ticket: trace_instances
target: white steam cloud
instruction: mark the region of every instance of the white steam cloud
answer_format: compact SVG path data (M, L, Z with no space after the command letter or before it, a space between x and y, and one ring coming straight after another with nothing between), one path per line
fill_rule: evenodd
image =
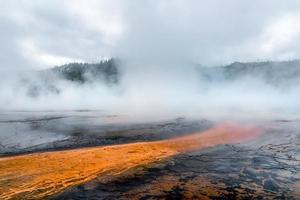
M267 0L241 1L237 0L221 1L217 0L207 1L184 0L166 1L128 1L124 0L106 1L89 1L79 0L71 1L45 0L40 2L32 1L11 1L1 2L0 11L0 56L2 77L0 81L0 110L60 110L83 109L99 109L119 113L138 115L200 114L226 113L227 116L244 113L250 113L254 115L279 113L280 114L298 114L300 106L296 98L300 96L300 90L296 80L289 89L273 87L254 77L245 77L229 83L210 83L200 77L196 63L210 66L227 64L236 61L281 60L300 59L300 29L298 24L300 7L300 2L296 0L281 1ZM122 72L120 83L111 87L97 81L85 84L77 84L51 76L50 80L60 91L51 93L41 78L32 71L49 68L53 66L76 61L95 62L108 57L116 57L121 59L122 63L119 67ZM40 85L40 94L36 96L28 94L31 82Z

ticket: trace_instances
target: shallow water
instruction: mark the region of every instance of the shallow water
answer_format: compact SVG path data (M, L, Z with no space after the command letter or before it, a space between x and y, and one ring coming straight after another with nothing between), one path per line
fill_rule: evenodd
M235 144L219 145L211 148L181 153L170 158L141 166L137 166L121 174L105 177L100 176L79 185L70 187L64 192L51 197L57 199L154 199L160 198L167 199L277 199L300 199L299 189L300 181L300 121L296 119L284 118L269 119L264 118L255 120L239 120L240 124L252 123L264 130L264 134L251 141ZM211 128L217 121L213 120L178 117L144 121L123 115L108 114L102 111L83 111L31 112L0 112L0 153L6 157L26 153L72 149L79 149L86 147L101 146L139 142L158 141L205 130Z
M79 111L50 111L30 112L28 111L0 112L0 154L4 155L29 152L63 149L112 144L116 144L137 141L145 141L156 140L173 137L179 134L186 134L194 131L207 129L213 124L206 120L187 120L183 118L168 118L158 121L154 119L146 122L140 122L131 117L123 115L108 114L102 111L83 110Z

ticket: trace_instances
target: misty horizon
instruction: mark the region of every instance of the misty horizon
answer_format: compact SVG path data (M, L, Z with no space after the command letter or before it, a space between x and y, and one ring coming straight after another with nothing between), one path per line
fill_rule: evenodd
M69 110L101 110L105 112L139 116L146 119L158 113L163 117L188 115L196 117L205 116L227 118L246 117L246 113L264 118L273 116L273 118L284 116L297 117L298 105L297 97L300 92L297 86L299 82L299 60L276 62L272 61L243 63L237 62L225 66L205 67L201 65L187 65L183 68L177 66L170 70L158 68L139 69L128 65L120 59L106 59L101 61L99 65L107 63L115 63L116 71L112 74L115 80L111 83L104 73L104 79L100 77L103 72L96 76L92 76L88 71L95 64L81 63L73 63L51 68L52 71L44 70L37 70L38 74L31 72L14 75L14 79L7 77L2 80L2 88L6 89L7 93L2 92L2 110L30 111ZM85 66L87 72L81 72L79 80L72 71L75 66ZM67 77L60 73L69 73ZM285 69L285 74L279 71ZM287 67L288 63L292 66Z

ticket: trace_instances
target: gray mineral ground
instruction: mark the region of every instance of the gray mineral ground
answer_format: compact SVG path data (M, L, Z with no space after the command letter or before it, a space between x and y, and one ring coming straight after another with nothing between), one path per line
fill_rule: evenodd
M300 137L299 132L300 120L273 120L255 122L264 129L264 134L255 139L245 143L219 145L208 149L180 154L162 161L145 166L139 166L119 175L104 179L100 177L74 187L69 188L63 192L55 195L51 199L153 199L161 198L166 199L204 198L208 197L212 199L234 199L238 198L247 199L299 199L300 171ZM199 120L192 120L184 117L157 122L140 123L128 122L124 116L107 115L99 111L74 111L72 112L54 113L26 112L20 113L10 112L1 115L0 127L7 135L1 134L1 153L4 157L27 153L79 148L84 147L160 140L209 129L217 122L203 119ZM14 142L15 138L19 138L18 143Z

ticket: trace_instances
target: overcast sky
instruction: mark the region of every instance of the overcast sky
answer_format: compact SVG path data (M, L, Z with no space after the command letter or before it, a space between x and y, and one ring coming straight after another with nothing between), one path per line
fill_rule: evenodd
M73 61L82 61L93 62L106 57L118 57L132 61L144 62L156 64L175 63L200 63L206 65L217 65L226 64L234 61L279 60L295 59L300 58L300 0L294 0L165 0L50 0L0 0L0 70L15 70L41 69Z

